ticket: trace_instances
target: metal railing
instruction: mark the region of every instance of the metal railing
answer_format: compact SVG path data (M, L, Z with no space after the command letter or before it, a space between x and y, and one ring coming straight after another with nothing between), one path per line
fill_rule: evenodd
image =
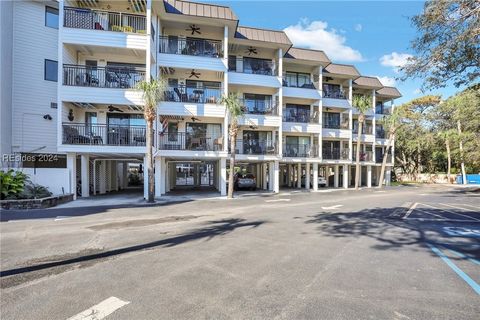
M165 92L163 99L164 101L177 102L202 103L210 103L215 104L219 102L222 94L222 88L218 87L202 87L174 86L170 86Z
M325 160L348 160L349 158L349 149L345 148L344 149L334 148L333 149L329 148L327 149L323 149L322 152L322 158Z
M375 161L377 163L381 163L383 162L384 154L382 154L378 152L376 152L375 157L376 158ZM387 163L391 163L392 161L392 155L389 153L387 157Z
M363 125L362 130L362 136L363 134L367 134L369 135L373 134L373 126L371 125ZM357 134L358 132L358 124L354 124L353 129L353 134Z
M161 150L177 150L200 151L219 151L223 150L223 137L219 136L203 134L193 134L182 132L171 133L167 132L162 132L164 133L159 133L157 141L158 149Z
M124 32L146 34L146 16L126 13L118 12L113 12L72 7L64 7L64 27L85 29Z
M364 151L360 152L360 161L373 161L373 152L371 151ZM356 152L353 152L353 161L356 161Z
M246 57L245 58L235 59L235 65L233 65L232 60L230 60L229 71L241 73L255 74L272 76L276 74L275 64L272 60L254 59L250 59ZM238 61L241 63L237 64L237 62Z
M384 130L376 130L376 138L383 139L385 139L386 134Z
M325 90L324 88L323 94L323 98L343 99L347 99L347 97L344 91L338 90L331 90L333 91Z
M293 113L289 113L291 114L285 113L283 116L283 120L284 122L305 123L318 123L318 113L316 112L315 111L312 115L309 110L308 111L304 111Z
M249 140L238 139L236 142L236 153L239 154L265 155L276 155L278 152L278 146L276 142L271 141L256 139L247 139Z
M287 79L283 79L282 84L283 87L301 88L308 89L316 89L316 87L314 83L313 82L307 83L305 83L301 85L290 83L289 83Z
M137 84L145 79L145 71L134 67L124 66L126 67L97 67L81 65L71 65L65 64L63 67L63 85L74 86L109 88L135 88Z
M181 55L201 56L218 58L223 56L223 46L222 41L218 40L199 39L181 38L176 37L160 36L159 39L159 49L160 53L176 54Z
M283 156L286 157L298 157L313 158L318 156L318 146L316 145L304 144L286 144L284 145Z
M323 123L323 128L336 129L343 129L341 130L349 129L349 125L348 121L340 122L342 123L337 122L333 122L327 121Z
M240 102L242 106L242 109L245 114L271 115L278 115L278 100L276 99L267 100L251 99L247 99L241 98Z
M128 126L103 124L68 123L62 123L63 131L62 144L85 145L103 145L126 146L146 146L146 126L136 126L132 125Z

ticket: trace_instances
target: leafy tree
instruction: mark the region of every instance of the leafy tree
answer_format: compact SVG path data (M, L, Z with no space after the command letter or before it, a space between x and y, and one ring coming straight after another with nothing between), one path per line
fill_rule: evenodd
M154 180L153 157L153 151L152 146L154 139L154 131L153 126L156 116L156 110L158 103L162 100L166 87L166 81L162 78L158 79L152 79L149 81L143 81L138 84L137 88L142 91L144 103L144 117L146 121L147 128L146 133L146 153L147 163L148 185L148 202L154 202Z
M20 171L16 171L12 169L6 171L0 170L1 199L14 199L24 191L24 187L28 177L27 175Z
M418 31L418 36L412 42L411 46L416 55L409 59L408 63L400 69L404 72L403 80L410 78L425 78L423 89L446 87L447 82L452 81L457 87L475 82L480 76L480 2L476 0L430 0L425 2L423 12L413 17L412 22Z
M357 143L356 152L356 160L355 183L355 188L357 191L359 187L360 177L360 152L361 142L362 128L365 122L365 114L372 106L372 97L368 95L354 95L352 104L355 109L359 112L358 119Z
M226 96L222 96L220 103L225 104L228 115L229 121L230 155L230 163L229 180L227 198L233 198L234 180L235 157L236 153L236 142L238 131L238 119L244 115L239 95L236 93L230 93Z

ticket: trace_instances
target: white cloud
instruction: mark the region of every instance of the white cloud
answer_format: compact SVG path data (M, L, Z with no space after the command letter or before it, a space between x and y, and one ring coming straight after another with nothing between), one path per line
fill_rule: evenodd
M415 89L413 93L416 95L420 95L422 92L422 90L418 88L416 89Z
M299 23L290 26L284 29L284 30L295 46L326 51L324 52L333 60L347 61L349 62L362 61L363 58L360 52L346 45L346 38L334 29L328 29L328 23L321 21L313 21L311 22L307 19L301 19Z
M396 82L396 80L394 78L386 76L382 76L382 77L377 76L377 77L384 86L395 86Z
M407 62L408 58L412 57L412 55L405 53L401 53L393 52L390 54L385 55L380 58L380 62L383 66L392 67L395 72L398 72L398 68L404 66Z
M356 30L354 31L361 32L363 28L362 24L356 24L354 28Z

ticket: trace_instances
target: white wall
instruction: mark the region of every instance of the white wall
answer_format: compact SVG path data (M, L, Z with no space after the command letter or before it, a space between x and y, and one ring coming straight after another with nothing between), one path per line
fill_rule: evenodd
M13 115L13 124L12 128L13 138L13 152L27 152L46 146L37 152L57 152L56 139L57 111L51 108L51 103L56 102L57 82L44 80L44 59L57 60L57 45L58 29L51 28L45 26L45 2L23 1L13 1L13 8L13 89L12 93ZM51 116L52 120L42 119L47 113ZM48 3L53 6L53 1Z
M56 195L63 194L62 189L63 186L64 193L70 193L70 176L69 169L65 168L22 168L18 170L28 175L30 180L36 184L38 184L47 187L49 191ZM8 170L7 168L2 170ZM75 192L75 190L72 191Z
M13 2L9 1L0 1L0 67L0 104L1 114L0 133L1 137L0 154L8 154L12 152L11 148L12 138L11 132L12 128L12 84L11 80L12 76L12 58L13 24Z

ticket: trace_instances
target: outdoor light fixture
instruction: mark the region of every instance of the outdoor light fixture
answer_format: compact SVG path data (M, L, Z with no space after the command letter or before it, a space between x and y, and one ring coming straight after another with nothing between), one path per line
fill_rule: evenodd
M50 114L46 114L42 117L46 120L52 120L52 116Z
M69 121L73 121L74 119L73 109L70 109L68 115L68 117L67 117Z

